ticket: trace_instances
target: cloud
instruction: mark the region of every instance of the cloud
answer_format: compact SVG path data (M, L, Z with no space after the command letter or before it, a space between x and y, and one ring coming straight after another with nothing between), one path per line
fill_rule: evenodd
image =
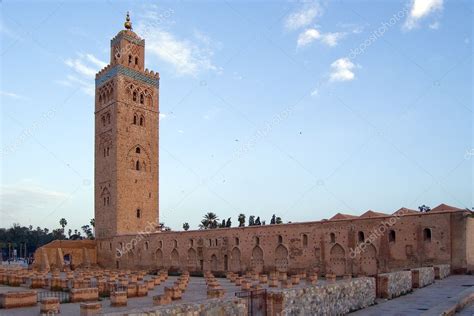
M94 96L95 91L94 80L96 73L107 65L106 63L102 61L92 54L88 53L86 54L78 53L76 58L70 58L65 60L64 62L67 66L73 70L73 74L68 74L65 79L56 81L58 83L65 86L79 86L84 93L90 96Z
M337 45L339 40L346 36L347 33L343 32L326 33L322 33L318 30L314 28L309 28L304 31L298 36L297 43L297 47L302 47L306 46L310 44L316 40L318 40L322 43L328 46L333 47Z
M346 33L340 32L336 32L332 33L327 33L322 35L321 40L321 41L325 44L332 47L337 45L339 40L345 37Z
M68 198L68 195L62 192L47 189L36 184L30 180L23 180L18 183L13 185L2 185L0 192L1 207L2 215L6 215L14 221L17 222L19 221L26 222L33 213L35 217L46 216L58 206L63 201ZM7 215L11 213L11 217Z
M335 81L350 81L354 79L355 79L355 75L353 71L356 66L355 64L350 61L350 59L346 58L341 58L334 61L331 65L331 67L332 71L330 75L330 81L334 82Z
M27 100L28 98L28 97L14 93L5 91L0 91L0 95L3 96L8 97L13 99L22 100Z
M294 30L305 27L312 23L316 17L321 15L322 11L318 3L313 3L313 4L305 6L298 11L290 14L285 20L284 25L286 29L290 30Z
M146 49L148 53L173 66L178 75L186 75L195 76L202 72L209 71L214 71L221 74L222 69L214 64L212 60L216 47L218 44L205 34L199 31L194 31L192 38L188 39L180 38L174 34L164 29L164 24L156 21L155 14L149 14L137 25L136 30L141 37L146 38Z
M431 29L435 30L439 29L440 25L441 24L437 21L435 22L430 24L429 27Z
M298 47L302 47L307 45L311 43L315 40L320 38L321 36L320 32L318 30L314 29L311 28L306 30L300 34L297 40L297 45Z
M410 11L408 16L405 22L404 27L405 29L410 30L418 26L419 21L436 12L443 12L443 0L411 0Z
M165 119L167 116L165 113L159 113L159 120Z

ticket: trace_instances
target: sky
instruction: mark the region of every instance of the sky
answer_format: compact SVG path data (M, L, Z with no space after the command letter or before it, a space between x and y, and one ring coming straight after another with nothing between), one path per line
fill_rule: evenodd
M110 61L110 40L122 29L126 12L130 11L134 31L146 40L146 67L160 73L160 221L178 231L186 221L195 230L205 212L213 211L222 219L231 217L235 226L239 213L259 216L268 223L273 213L291 222L322 220L340 212L357 215L369 210L391 213L402 207L415 208L423 204L433 207L442 203L464 208L473 207L472 162L474 158L472 82L473 3L467 0L335 1L142 1L136 2L98 1L1 1L0 45L1 155L0 228L14 224L59 228L59 218L65 217L73 230L89 223L94 213L94 74Z

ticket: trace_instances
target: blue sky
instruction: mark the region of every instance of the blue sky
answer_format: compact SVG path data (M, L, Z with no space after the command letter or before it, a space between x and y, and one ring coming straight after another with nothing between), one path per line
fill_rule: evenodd
M146 67L160 72L160 220L178 230L185 221L196 229L203 213L213 210L222 218L232 217L234 224L239 213L254 214L268 221L274 212L286 221L306 221L327 218L338 212L360 214L369 209L390 213L403 206L413 208L423 204L433 207L443 202L460 207L472 207L472 135L472 35L473 7L470 1L417 0L389 1L343 1L113 2L57 1L37 2L2 1L0 32L1 44L1 226L9 226L16 221L24 225L58 227L59 218L66 217L71 228L79 228L93 217L94 73L108 63L110 39L122 29L126 10L130 11L134 30L146 40Z

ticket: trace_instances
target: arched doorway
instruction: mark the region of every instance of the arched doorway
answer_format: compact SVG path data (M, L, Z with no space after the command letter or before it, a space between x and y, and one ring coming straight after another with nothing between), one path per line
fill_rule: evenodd
M231 271L234 272L239 272L241 269L241 254L240 250L236 247L234 247L231 253Z
M164 266L163 261L163 253L161 249L157 249L154 256L154 260L157 267L159 267L159 268Z
M173 251L171 253L171 267L178 268L179 268L179 254L177 250L178 249L173 249Z
M218 262L217 257L214 253L211 257L211 271L217 271L218 269Z
M70 266L72 263L72 255L70 254L65 254L63 257L64 264L68 266Z
M261 273L263 270L264 266L263 251L259 246L255 246L252 252L251 265L252 269L256 272Z
M330 255L330 260L331 272L336 274L337 275L341 275L345 274L346 270L346 263L345 252L343 248L340 244L336 244L331 248Z
M376 249L373 244L369 244L361 254L360 257L360 265L361 269L364 274L372 276L377 274L377 262Z
M286 247L281 244L276 248L275 253L275 267L277 271L286 272L288 268L288 251Z
M188 269L192 271L197 269L197 255L196 251L192 248L191 247L188 251Z

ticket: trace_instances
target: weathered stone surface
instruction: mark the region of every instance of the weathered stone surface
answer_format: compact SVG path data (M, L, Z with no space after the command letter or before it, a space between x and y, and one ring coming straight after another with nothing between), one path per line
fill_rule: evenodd
M70 293L71 302L82 302L97 301L99 297L98 292L98 288L81 288L79 289L72 289Z
M442 265L435 265L434 268L435 275L435 279L443 279L449 276L451 272L451 268L449 264L446 264Z
M37 292L33 290L27 290L25 291L13 291L0 294L0 307L3 308L26 307L24 306L35 306L37 303Z
M377 287L377 296L382 298L391 299L402 295L412 291L412 271L398 271L398 272L379 274L377 277L378 286Z
M340 282L322 285L311 286L303 288L284 290L280 293L273 293L271 302L277 306L269 306L275 314L288 315L340 315L349 313L349 312L364 308L374 303L376 295L376 283L374 278L363 277L344 282Z
M193 303L159 306L148 308L133 309L126 312L106 313L103 315L112 316L122 316L149 315L158 316L193 315L220 316L247 316L247 306L243 299L233 298L231 299L211 299L201 303ZM153 297L154 302L158 302L158 298Z
M421 288L428 285L433 283L434 281L435 276L433 267L425 267L421 268L413 269L411 270L412 274L412 287L415 288Z

